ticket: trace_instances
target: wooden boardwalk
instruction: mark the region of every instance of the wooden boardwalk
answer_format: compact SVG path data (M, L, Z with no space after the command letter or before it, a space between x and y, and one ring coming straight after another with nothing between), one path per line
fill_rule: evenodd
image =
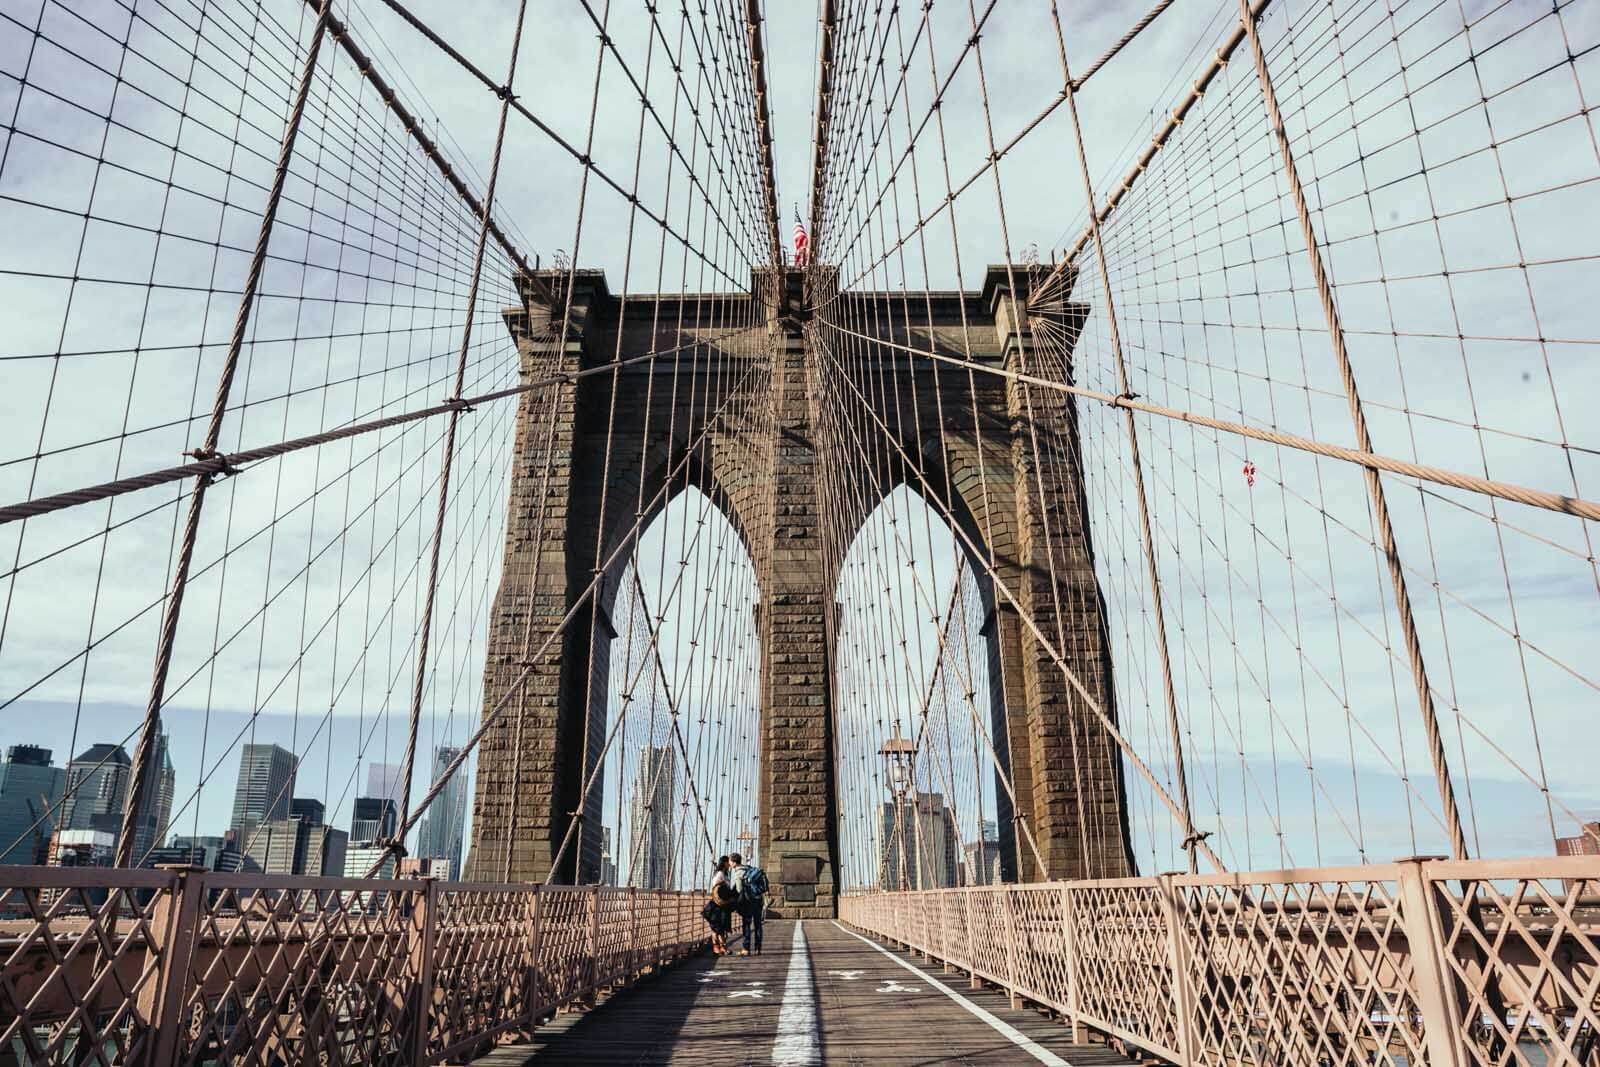
M769 922L764 954L750 958L699 956L613 996L589 1013L563 1016L541 1029L534 1043L503 1047L478 1064L495 1067L616 1064L761 1065L922 1065L945 1064L1006 1065L1060 1064L1082 1067L1133 1063L1101 1046L1071 1044L1068 1028L1034 1011L1010 1009L1006 996L988 989L971 990L964 975L946 975L903 954L890 952L832 922L811 920L803 923Z

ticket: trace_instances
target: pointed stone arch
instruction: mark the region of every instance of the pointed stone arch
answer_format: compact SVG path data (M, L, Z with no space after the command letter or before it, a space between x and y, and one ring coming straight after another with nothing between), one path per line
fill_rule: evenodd
M640 517L692 482L724 511L746 545L760 580L762 861L773 874L775 910L784 915L832 915L838 850L832 743L832 659L827 630L836 580L826 563L843 555L819 519L817 419L810 392L816 341L802 272L758 272L749 293L616 300L598 271L572 277L572 311L564 346L549 328L552 310L534 297L566 277L552 274L545 287L521 286L524 305L505 314L530 375L563 374L656 350L655 315L677 303L727 323L765 315L763 374L750 375L751 357L703 333L700 390L692 398L671 392L664 359L619 370L615 405L611 373L592 373L555 385L554 424L530 429L535 393L523 397L502 584L494 605L485 694L492 707L520 672L524 632L553 634L592 579L597 541L605 557ZM1012 280L1031 286L1042 271L992 267L980 292L912 294L923 321L889 327L865 358L898 367L910 387L882 400L886 447L871 472L878 496L903 483L934 500L982 575L1003 584L1006 596L984 581L993 677L1004 679L992 701L996 739L1007 745L1017 798L1014 820L1001 819L1018 878L1113 877L1132 873L1120 753L1024 619L1060 641L1069 668L1107 713L1115 716L1103 603L1095 576L1072 403L1062 396L1045 405L1003 374L973 373L907 350L928 349L1006 370L1028 367L1032 356ZM577 700L597 656L587 634L608 634L612 589L582 605L563 637L559 666L538 665L514 714L502 716L482 739L474 814L474 878L582 879L599 847L587 838L566 871L551 871L552 859L576 807L585 754L594 747ZM736 389L772 413L764 432L703 422ZM1037 841L1045 868L1009 835L1025 821ZM1066 329L1075 334L1090 309L1062 301ZM1069 444L1041 455L1029 439L1038 433ZM890 293L851 295L851 300L889 303Z

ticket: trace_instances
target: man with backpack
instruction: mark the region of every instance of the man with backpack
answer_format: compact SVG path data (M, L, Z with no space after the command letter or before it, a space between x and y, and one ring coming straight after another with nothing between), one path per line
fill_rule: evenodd
M768 890L768 880L764 871L752 864L746 864L739 853L733 853L730 857L733 867L729 878L736 895L735 909L741 917L743 942L739 955L744 956L761 954L764 916L764 897Z

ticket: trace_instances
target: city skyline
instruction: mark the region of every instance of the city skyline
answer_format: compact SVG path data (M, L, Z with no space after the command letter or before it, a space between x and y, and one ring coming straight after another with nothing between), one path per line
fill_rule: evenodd
M219 834L180 833L172 818L176 775L166 733L158 735L154 759L157 770L143 816L135 824L135 864L145 866L167 863L190 863L218 871L257 870L261 873L344 877L349 847L360 839L392 836L398 827L398 804L389 797L358 797L342 807L350 813L351 832L336 827L321 797L296 795L298 763L291 751L271 741L240 745L227 824ZM124 744L92 741L64 766L55 766L55 749L22 741L8 746L0 772L0 848L11 865L50 862L109 865L125 812L132 760ZM419 841L440 851L426 868L449 880L460 878L469 808L464 775L444 788L432 806L416 832ZM367 781L380 789L399 786L402 766L373 762ZM439 745L434 752L434 775L440 774L462 751L455 745Z
M176 780L166 836L219 837L231 829L238 774L244 743L275 744L297 756L297 769L290 798L315 798L325 803L327 824L348 829L355 799L366 794L368 762L397 764L404 748L405 718L388 713L367 715L364 723L356 714L338 714L326 725L308 728L305 716L213 709L203 714L193 709L172 706L162 715ZM138 735L129 725L143 719L143 707L113 704L64 704L25 700L13 705L0 723L0 757L9 745L33 745L52 750L56 768L64 770L69 759L97 742L121 747L130 757ZM426 718L413 774L412 805L415 812L431 783L426 753L441 745L456 747L469 730L465 715L457 715L453 726L440 719L435 730ZM472 820L471 785L476 759L469 756L461 772L466 791L467 840ZM408 844L414 846L421 826L420 817L413 825ZM353 751L359 762L359 774L348 760Z

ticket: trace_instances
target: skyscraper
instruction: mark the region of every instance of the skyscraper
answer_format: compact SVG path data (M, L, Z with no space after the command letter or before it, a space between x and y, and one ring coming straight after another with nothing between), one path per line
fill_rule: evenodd
M675 800L677 796L675 751L670 747L657 747L646 744L641 750L630 803L631 840L629 846L629 883L642 888L669 888L673 869Z
M172 837L166 849L157 849L146 862L147 867L165 863L188 863L221 872L236 872L241 869L243 858L239 850L238 842L229 837L213 835L190 836L182 835Z
M170 757L167 734L163 732L157 735L152 756L152 770L142 811L135 822L134 863L140 863L154 849L165 844L175 791L175 771Z
M312 825L322 825L325 821L326 807L322 801L312 798L292 798L290 808L290 817L300 817Z
M101 743L91 745L68 764L65 785L65 802L61 828L75 830L95 830L115 834L120 832L125 805L131 761L126 751L119 745Z
M275 744L244 744L242 753L230 827L239 834L241 845L246 845L254 828L262 822L287 818L290 813L292 785L298 762L292 753Z
M398 810L400 802L400 793L403 783L403 767L398 764L376 763L369 763L366 796L370 797L390 800Z
M393 799L378 797L358 797L354 803L350 834L350 844L368 843L393 836L397 823L397 810Z
M450 881L460 877L466 815L467 794L464 770L458 770L429 806L419 834L417 856L425 858L441 858L447 861ZM435 751L430 785L442 777L445 770L461 751L459 747L440 745Z
M66 770L53 766L51 750L31 745L14 745L7 749L5 762L0 765L0 864L43 864L59 811L51 815L53 805L62 797Z
M897 817L896 803L884 802L882 810L882 834L883 860L881 881L885 890L948 888L958 884L958 838L952 812L946 807L942 793L917 793L912 794Z
M611 886L617 884L617 866L612 851L612 832L610 827L602 827L602 848L598 884Z
M338 877L343 873L347 836L344 831L327 827L323 821L324 806L321 801L297 797L292 803L292 813L288 818L260 823L247 843L249 857L264 873Z

